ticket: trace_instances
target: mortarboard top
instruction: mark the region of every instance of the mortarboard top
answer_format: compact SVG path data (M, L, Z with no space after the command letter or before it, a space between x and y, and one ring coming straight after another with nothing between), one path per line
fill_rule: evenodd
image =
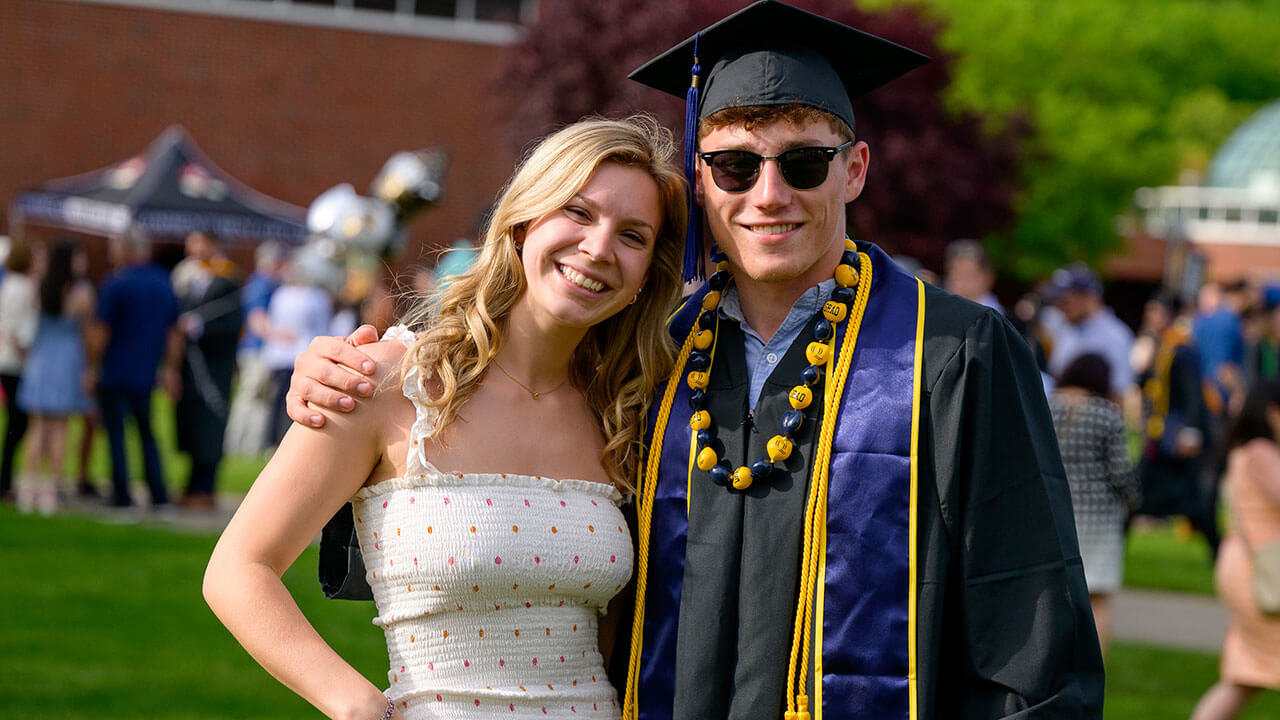
M727 107L799 103L831 112L855 128L850 101L929 61L929 57L876 36L774 0L761 0L719 21L633 71L628 78L678 97L686 97L697 45L697 59L704 71L697 118L705 117Z

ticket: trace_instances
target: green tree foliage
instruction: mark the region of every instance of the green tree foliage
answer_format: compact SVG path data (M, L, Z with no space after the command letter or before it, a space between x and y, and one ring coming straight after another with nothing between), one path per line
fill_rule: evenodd
M1116 218L1129 207L1136 187L1174 183L1205 170L1216 148L1238 124L1267 101L1280 97L1280 0L1073 0L1066 2L1031 0L928 0L922 6L943 21L942 45L958 57L948 102L991 118L1023 117L1030 122L1033 134L1024 148L1017 226L991 244L1003 268L1030 280L1067 260L1084 259L1095 263L1121 247Z

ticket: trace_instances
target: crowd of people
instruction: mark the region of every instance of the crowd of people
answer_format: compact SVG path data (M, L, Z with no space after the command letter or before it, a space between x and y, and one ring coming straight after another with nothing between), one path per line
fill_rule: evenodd
M1082 264L1059 270L1031 296L1019 300L1010 319L1022 329L1040 364L1071 493L1078 537L1095 620L1104 653L1111 625L1109 598L1122 586L1125 533L1170 519L1181 537L1201 536L1215 565L1216 585L1232 619L1223 651L1221 680L1205 694L1192 716L1197 720L1223 720L1236 716L1260 687L1280 687L1280 618L1261 612L1253 593L1253 551L1280 537L1280 286L1243 281L1205 283L1193 298L1163 287L1147 299L1136 335L1105 305L1099 277ZM996 275L978 243L959 240L948 249L945 282L948 290L992 307L1001 307L991 292ZM1224 538L1220 505L1225 496L1230 522Z
M102 496L111 508L136 508L126 449L126 423L131 417L138 436L150 508L166 515L173 506L193 510L214 509L218 470L224 453L259 454L277 445L283 430L283 392L294 357L316 335L349 332L362 316L332 272L318 272L271 242L258 246L252 271L245 276L213 232L192 232L183 239L183 259L169 270L156 263L152 238L136 225L107 242L111 270L95 284L83 243L63 238L47 243L11 240L0 282L0 363L6 419L0 482L0 494L23 510L51 514L69 495ZM173 402L176 449L190 461L186 485L176 503L171 503L163 456L154 430L152 394L159 387ZM104 430L110 451L110 486L100 489L91 472L90 452L98 429ZM75 454L75 484L64 479L69 425L79 417L83 430ZM25 446L21 466L15 464L20 444Z

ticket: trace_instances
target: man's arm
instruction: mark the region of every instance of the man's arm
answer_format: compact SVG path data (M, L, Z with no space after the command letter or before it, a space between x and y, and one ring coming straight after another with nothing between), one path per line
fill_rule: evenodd
M182 390L181 365L185 351L186 337L180 325L176 324L169 328L167 333L165 355L159 368L158 384L166 391L172 401L177 402Z
M286 411L290 418L298 423L317 428L324 427L326 414L333 412L350 412L355 406L355 396L365 398L372 394L374 387L369 378L375 367L374 361L357 347L378 341L377 331L370 325L362 325L346 338L324 336L315 338L304 353L298 356L286 398Z

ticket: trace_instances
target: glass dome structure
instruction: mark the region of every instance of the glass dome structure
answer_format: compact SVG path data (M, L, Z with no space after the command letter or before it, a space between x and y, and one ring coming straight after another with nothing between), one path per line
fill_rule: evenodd
M1228 137L1215 156L1209 168L1209 184L1216 187L1249 188L1260 185L1270 188L1280 187L1280 100L1267 104L1242 124Z

